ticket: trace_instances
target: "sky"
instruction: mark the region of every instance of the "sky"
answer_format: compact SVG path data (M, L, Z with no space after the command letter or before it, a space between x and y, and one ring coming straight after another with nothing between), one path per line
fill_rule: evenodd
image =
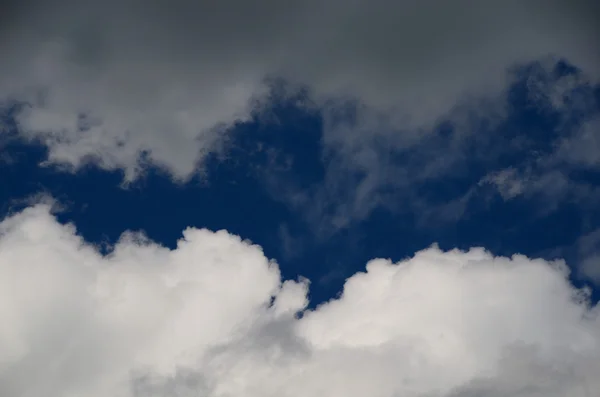
M235 397L239 396L424 397L597 397L600 386L600 95L600 6L594 0L311 1L295 4L269 0L212 2L116 0L3 1L0 16L0 196L0 395L23 397Z

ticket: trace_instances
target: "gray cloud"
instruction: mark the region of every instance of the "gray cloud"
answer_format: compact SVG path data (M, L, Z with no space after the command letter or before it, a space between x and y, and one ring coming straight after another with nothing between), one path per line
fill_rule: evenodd
M536 106L541 113L546 112L558 122L551 128L547 127L544 131L544 140L529 150L522 162L507 168L491 172L479 182L480 186L488 184L493 185L504 200L512 200L519 197L528 198L536 197L544 200L549 210L563 202L571 200L577 202L584 208L595 207L600 194L598 187L579 178L574 178L573 173L579 171L598 172L600 168L600 106L593 90L598 87L580 75L568 75L557 79L543 73L528 80L528 101L531 106ZM523 139L528 140L528 131L523 131Z
M473 1L469 0L405 2L375 1L313 1L291 4L267 0L250 2L224 1L208 3L178 0L172 2L52 0L22 2L12 8L10 22L2 31L0 49L5 56L0 72L0 95L31 103L18 119L23 136L42 139L50 148L50 161L76 166L92 159L105 168L125 168L132 179L141 168L140 151L148 151L150 160L169 169L176 178L187 178L208 151L217 150L233 122L246 119L255 108L251 99L264 95L264 78L273 75L308 86L317 104L326 108L327 99L353 97L381 113L394 114L393 125L429 125L452 110L465 94L496 93L505 87L507 66L552 54L566 57L593 75L599 70L597 4L590 0ZM382 134L366 121L365 128L343 134L342 144L355 144L363 135Z
M600 229L596 229L580 237L575 244L575 248L577 256L580 262L579 269L578 269L581 276L590 280L597 284L600 284Z

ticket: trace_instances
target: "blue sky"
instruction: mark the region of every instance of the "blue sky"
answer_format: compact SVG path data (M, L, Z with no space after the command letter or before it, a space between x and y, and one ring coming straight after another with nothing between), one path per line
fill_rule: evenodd
M315 224L305 208L296 208L279 195L277 189L298 189L307 193L325 185L326 162L321 144L322 121L319 114L296 107L289 101L275 104L273 120L262 121L257 118L237 125L224 153L212 156L202 174L185 183L177 183L160 168L152 167L139 180L124 188L122 172L97 170L92 164L75 173L61 171L55 167L38 167L48 154L40 144L26 144L16 137L6 140L3 152L10 159L2 163L3 192L1 209L5 215L31 202L23 200L42 194L55 198L63 208L57 215L60 222L73 222L85 240L107 247L115 243L125 230L139 230L155 241L173 248L183 229L189 226L230 231L262 246L268 256L277 260L286 278L303 276L313 280L312 293L315 305L336 295L347 277L361 270L369 259L379 257L399 260L436 242L442 249L484 247L497 255L509 256L516 253L548 259L565 258L573 269L575 282L595 285L576 271L584 258L579 255L577 245L580 238L600 228L600 210L591 197L544 197L544 192L507 201L489 186L482 186L464 207L450 208L447 216L432 215L423 222L423 214L459 199L489 173L509 167L525 168L535 155L553 152L557 139L571 135L582 122L600 113L600 86L584 85L577 87L591 103L578 114L568 110L548 111L548 102L531 103L525 81L535 76L536 65L525 67L511 88L507 101L509 112L505 120L486 133L493 137L471 150L479 151L451 174L416 184L410 188L419 191L413 200L423 200L419 207L412 206L403 192L390 192L389 197L392 206L376 206L360 219L353 219L343 228L334 228L327 223L332 214L330 208L323 210ZM565 170L592 191L599 189L600 174L593 170ZM445 136L455 134L448 122L441 127L431 145L444 145ZM561 62L556 65L556 78L579 72ZM361 177L357 175L344 182L346 192L356 189ZM343 205L345 197L335 197L333 205ZM510 144L519 138L526 143L516 148ZM398 158L399 167L410 161ZM325 229L331 229L324 237L319 230ZM395 201L403 203L402 208L393 205ZM560 118L571 118L563 125Z
M51 8L14 7L0 49L13 56L0 71L0 121L0 302L0 380L0 394L23 396L177 396L350 396L591 396L598 383L600 332L600 70L593 2L553 0L551 4L487 1L484 6L460 0L454 8L433 0L426 6L357 1L341 10L335 1L286 7L263 0L250 7L231 0L214 9L182 0L174 8L123 8L89 1L88 8L59 1ZM428 7L449 15L440 21Z

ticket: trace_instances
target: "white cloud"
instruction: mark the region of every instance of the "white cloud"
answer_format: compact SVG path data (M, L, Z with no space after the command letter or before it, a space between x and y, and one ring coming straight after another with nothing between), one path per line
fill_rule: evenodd
M248 118L252 109L251 98L264 94L263 78L274 75L309 86L318 104L330 96L355 97L370 107L393 117L393 125L429 124L454 107L468 93L496 93L506 86L506 67L552 54L566 57L595 77L600 69L598 14L597 2L590 0L519 0L391 2L387 0L309 1L292 5L271 0L248 2L230 0L207 4L188 0L149 5L139 0L115 1L92 1L56 0L52 1L25 1L13 6L1 29L3 62L0 71L0 95L28 101L33 105L19 117L20 128L26 136L40 138L51 148L50 161L78 166L92 155L104 168L124 168L132 178L140 168L139 151L149 151L151 160L168 168L178 178L187 178L207 151L216 150L225 135L224 129L236 121ZM353 145L365 134L372 134L371 122L365 122L348 139Z
M434 246L396 264L380 259L370 261L366 273L358 273L347 280L342 296L296 318L292 315L306 306L307 282L281 281L277 265L265 258L260 248L224 232L189 229L173 251L130 233L125 235L109 256L103 257L76 235L73 227L58 224L45 205L37 205L2 221L0 228L0 395L29 397L172 396L366 396L424 396L439 397L506 396L591 397L600 387L600 320L597 306L590 309L567 280L565 264L530 259L518 255L511 258L494 257L482 249L442 252Z

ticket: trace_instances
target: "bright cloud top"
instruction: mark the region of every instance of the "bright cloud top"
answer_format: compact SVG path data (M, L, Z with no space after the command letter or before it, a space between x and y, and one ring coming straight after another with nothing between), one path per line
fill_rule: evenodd
M430 124L451 110L465 94L496 93L506 87L506 69L519 62L527 62L551 55L565 57L591 75L600 71L598 8L596 0L455 0L400 1L376 0L282 2L273 0L200 2L187 0L148 3L137 0L80 1L68 0L37 1L18 1L2 22L0 49L4 59L0 68L0 100L11 98L31 104L18 117L19 128L26 137L39 138L50 147L50 161L77 167L91 158L106 169L123 168L132 179L143 165L139 153L170 170L178 179L190 176L208 151L217 150L227 128L249 117L265 93L264 78L274 76L309 87L319 107L332 97L356 98L385 115L393 108L394 125ZM354 142L369 133L374 122L368 119L346 138Z
M481 249L443 252L434 247L417 253L414 257L394 264L380 258L367 263L367 271L348 278L341 296L311 311L306 311L308 282L281 281L277 265L265 257L259 247L222 231L188 229L173 251L130 233L123 236L110 255L104 257L77 236L73 227L60 225L49 212L49 206L37 205L4 220L0 225L0 395L30 397L234 396L302 396L354 397L429 396L434 397L511 396L591 397L592 390L600 390L600 320L597 307L589 308L568 281L564 265L518 256L510 258L494 257Z

